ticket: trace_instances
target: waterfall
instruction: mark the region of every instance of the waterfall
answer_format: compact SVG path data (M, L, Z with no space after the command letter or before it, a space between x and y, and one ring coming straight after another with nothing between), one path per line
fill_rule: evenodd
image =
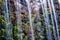
M51 18L53 27L54 35L55 40L56 40L57 37L56 36L55 28L54 23L53 15L52 14L52 10L50 2L50 0L48 0L48 3L50 11Z
M44 1L39 0L42 2L41 3L42 9L45 22L46 29L47 37L48 40L52 40L52 35L50 25L49 15L47 9L47 4L46 0L42 0Z
M4 0L3 4L4 6L4 10L5 22L6 26L5 29L6 27L5 32L6 32L5 36L6 40L12 40L13 39L12 30L12 26L11 21L9 16L9 12L8 8L9 6L8 5L8 1L6 0Z
M30 2L31 1L27 0L26 1L28 7L29 17L30 25L31 31L30 29L31 32L32 40L36 40L34 38L34 32L32 22L31 13L31 9Z
M22 20L23 18L21 16L24 16L25 17L25 16L28 17L22 13L23 15L21 15L21 11L22 9L24 10L22 7L25 7L27 10L26 10L27 12L26 13L28 13L29 20L27 21L28 23L27 24L30 25L28 26L30 29L29 29L30 31L28 33L31 33L31 35L27 35L27 39L31 37L31 40L35 40L36 38L40 40L44 40L40 38L41 35L45 36L47 38L47 40L53 40L54 39L54 40L60 40L60 35L59 35L59 25L58 26L57 13L56 13L56 10L54 6L54 2L53 2L54 0L13 0L14 1L14 6L15 6L16 10L14 10L16 15L16 24L17 24L17 28L18 30L17 30L17 40L25 40L25 39L23 39L24 35L26 37L26 35L22 32L29 28L24 29L22 29L23 27L22 26L27 27L22 24ZM10 2L11 0L3 0L3 13L4 13L4 19L5 19L5 38L6 38L6 40L15 40L13 39L13 31L12 30L13 30L13 26L11 22L10 13L11 10L10 10ZM43 15L42 16L44 17L43 20L40 19L41 16L40 16L40 13L39 13L40 10L39 11L40 7L42 7L42 12L43 12ZM59 4L59 7L60 7L60 0L57 0ZM34 18L36 18L37 21L36 21L36 23L33 22L35 21ZM46 31L46 35L43 34L43 32L45 32ZM42 28L43 28L43 25L45 29L44 28L42 33ZM35 14L32 14L32 13L35 13ZM37 33L35 32L37 30ZM48 8L50 9L48 10ZM32 17L32 15L34 16ZM37 27L35 28L35 26ZM53 27L51 28L51 26ZM32 9L31 6L32 6ZM31 11L34 11L34 12ZM51 19L50 16L51 16ZM43 22L40 22L43 21ZM36 25L33 25L36 24ZM33 4L31 5L31 4ZM47 4L49 4L47 5ZM50 11L48 12L48 11ZM45 23L43 24L43 23ZM47 29L45 30L45 29ZM53 37L55 37L53 38ZM12 2L11 2L12 3ZM26 4L27 4L27 5ZM13 5L12 5L13 6ZM48 7L47 6L48 6ZM35 12L36 12L36 13ZM15 16L15 15L14 15ZM25 18L24 18L25 19ZM28 18L27 18L28 19ZM33 18L33 19L32 18ZM25 20L24 20L25 21ZM28 21L29 21L29 22ZM42 23L42 24L41 23ZM35 28L35 29L34 29ZM15 34L14 35L15 35ZM37 36L38 36L38 37Z
M51 26L50 21L48 12L47 5L47 0L43 0L44 4L45 12L46 18L45 16L46 20L45 19L46 23L46 28L47 36L48 40L52 40L51 28L49 27L51 27L50 24Z
M60 0L58 0L59 6L60 4Z
M56 17L57 13L55 11L53 0L51 0L51 4L53 11L54 22L56 34L57 39L55 40L60 40L59 33L58 27L57 16Z

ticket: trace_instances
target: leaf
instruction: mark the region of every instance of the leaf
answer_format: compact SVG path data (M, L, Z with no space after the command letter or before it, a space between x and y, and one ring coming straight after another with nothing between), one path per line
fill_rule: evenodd
M43 36L39 36L43 39L45 37Z

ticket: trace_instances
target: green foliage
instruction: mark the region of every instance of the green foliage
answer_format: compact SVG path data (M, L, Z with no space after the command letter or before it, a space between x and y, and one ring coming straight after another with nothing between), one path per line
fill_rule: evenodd
M5 22L4 17L3 15L0 15L0 23L4 23Z
M4 0L0 0L0 3L4 2L2 1Z

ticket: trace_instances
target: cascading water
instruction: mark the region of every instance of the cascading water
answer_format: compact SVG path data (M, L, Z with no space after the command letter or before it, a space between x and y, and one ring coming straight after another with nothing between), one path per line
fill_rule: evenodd
M60 0L58 0L59 6L60 4Z
M11 21L9 15L8 4L8 0L4 0L3 4L4 6L4 11L5 21L6 27L5 32L6 32L5 36L6 40L13 40L12 30L12 26Z
M53 0L34 0L35 3L32 6L36 6L33 8L33 10L35 10L36 13L35 14L32 13L31 4L30 4L30 0L14 0L14 6L15 6L16 10L15 12L16 13L16 17L17 19L16 19L17 21L16 22L17 22L17 29L19 30L17 31L17 40L25 40L25 39L23 39L23 36L22 36L22 31L24 31L22 30L22 21L21 21L22 19L21 19L21 11L23 8L21 9L22 6L24 5L24 7L26 7L26 4L24 3L26 1L27 4L27 8L26 9L28 9L28 13L29 13L29 23L30 23L30 26L29 27L30 27L30 32L29 33L31 32L31 36L32 37L31 40L35 40L36 38L35 35L38 35L37 37L41 36L42 33L41 32L42 31L42 26L44 26L44 28L46 28L46 30L44 29L46 31L46 36L43 34L46 37L47 36L47 40L52 40L55 39L55 40L60 40L60 36L59 36L59 27L58 27L58 22L57 22L57 13L56 14L55 7L54 6ZM3 5L4 5L4 11L3 12L4 12L4 15L5 17L4 18L5 18L5 24L6 24L5 31L7 33L5 35L6 40L13 40L13 33L12 33L12 24L11 25L10 12L11 10L10 10L10 6L8 6L9 5L9 2L10 0L4 0ZM41 25L41 20L40 20L40 13L39 13L40 6L42 7L43 15L44 18L43 19L44 22L43 23L45 23L45 24ZM33 21L32 21L32 14L33 14L34 18L36 18L37 22L38 25L37 26L36 25L34 25L34 22L35 20L33 19ZM30 38L30 35L27 35L27 39ZM60 7L60 0L58 0L58 2ZM35 30L38 30L38 32L35 34ZM43 40L44 39L38 38L39 40ZM21 3L21 1L24 1L23 3ZM48 7L49 7L49 12L48 12ZM38 3L38 1L41 1ZM25 16L24 14L23 16ZM50 16L52 17L50 18ZM37 27L35 28L35 26ZM24 35L25 37L26 35ZM38 6L38 5L40 5ZM51 24L51 23L53 23ZM52 28L51 27L52 26ZM54 32L52 33L52 32ZM23 33L23 34L25 34ZM39 35L39 34L41 34ZM53 37L53 36L55 36ZM21 4L20 3L21 3ZM22 4L22 5L21 5ZM48 4L48 5L47 4ZM47 7L48 6L48 7ZM26 10L27 11L27 10ZM27 13L27 12L26 12ZM51 22L52 21L52 22ZM39 25L40 24L40 25ZM26 26L25 26L26 27ZM33 27L34 26L34 27ZM34 28L35 28L35 29ZM52 30L51 30L52 29Z
M54 32L54 36L55 40L56 40L57 37L56 36L55 30L54 21L52 13L52 8L51 7L50 0L48 0L48 3L50 11L51 18L53 27Z
M57 39L55 40L60 40L59 33L58 27L57 16L56 17L57 13L55 12L54 3L53 5L53 0L51 0L51 4L53 11L54 22L55 28Z
M48 40L52 40L52 35L51 32L52 34L51 30L50 26L51 28L50 24L51 25L50 23L49 14L47 10L47 4L46 0L45 1L44 6L45 4L45 10L47 21L47 28L46 26L47 36ZM47 30L48 28L48 32Z
M57 40L58 39L56 34L55 27L53 16L51 6L50 1L48 0L48 3L50 11L52 21L53 27L54 34L55 40Z
M30 2L31 1L27 0L26 1L28 7L29 17L30 25L31 31L30 29L31 32L32 40L36 40L34 38L34 32L32 23L31 14L31 9Z
M47 24L46 23L46 28L47 36L48 40L52 40L51 31L49 24L50 26L50 20L48 14L49 16L47 9L47 4L46 0L42 1L44 2L45 13L44 17L46 15L47 22L46 20L45 20Z
M46 26L46 28L47 38L48 40L52 40L52 38L50 26L50 22L47 9L47 5L46 0L43 0L44 9L44 13L43 13ZM42 9L43 9L43 8L42 7Z

